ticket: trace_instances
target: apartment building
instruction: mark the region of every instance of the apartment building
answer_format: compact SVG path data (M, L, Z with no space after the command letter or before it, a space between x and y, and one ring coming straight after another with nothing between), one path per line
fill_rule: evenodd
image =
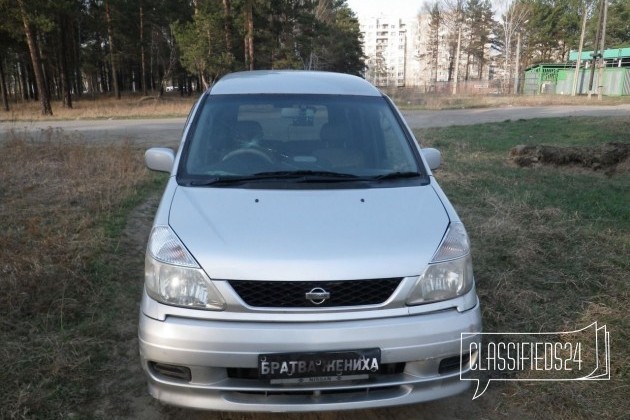
M443 84L454 78L455 56L453 33L445 26L441 27L436 39L430 39L430 15L422 14L411 18L402 18L383 15L376 17L359 16L360 29L363 35L364 54L368 57L366 61L367 67L365 78L378 87L423 87L425 91L434 90L436 84ZM492 67L488 64L480 69L478 64L465 55L462 44L460 55L460 63L457 80L487 80L492 77ZM468 37L464 30L462 34L463 41ZM487 89L487 83L482 86Z
M416 56L417 46L416 42L418 27L417 19L404 19L386 16L360 18L360 26L364 42L364 54L368 57L366 61L367 66L366 79L377 86L386 87L400 87L414 85L413 78L418 76L418 68Z

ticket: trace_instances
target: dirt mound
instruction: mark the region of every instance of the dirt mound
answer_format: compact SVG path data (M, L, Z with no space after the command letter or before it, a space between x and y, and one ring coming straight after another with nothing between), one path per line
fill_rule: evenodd
M531 167L545 164L550 165L562 166L567 165L583 167L593 170L604 170L608 173L628 171L628 158L630 155L630 143L610 142L596 146L581 146L565 147L546 145L537 145L533 146L521 145L513 147L510 151L510 159L517 165L521 167Z

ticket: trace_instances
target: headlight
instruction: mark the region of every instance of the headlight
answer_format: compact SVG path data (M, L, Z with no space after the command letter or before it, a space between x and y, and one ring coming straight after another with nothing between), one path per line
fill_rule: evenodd
M166 226L157 226L152 230L149 240L145 260L145 285L147 292L153 299L166 304L197 309L216 310L224 309L225 303L222 297L212 282L170 228Z
M463 295L472 289L473 277L472 262L468 237L462 224L458 222L450 225L447 233L440 246L422 275L418 279L407 301L408 305L416 305L451 299Z

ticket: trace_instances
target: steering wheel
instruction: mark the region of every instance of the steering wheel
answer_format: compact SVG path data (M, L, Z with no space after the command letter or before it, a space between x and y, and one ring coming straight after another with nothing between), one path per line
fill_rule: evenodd
M269 156L264 152L258 149L250 148L240 148L230 152L223 157L221 161L226 161L233 158L246 155L248 154L254 156L259 159L271 164L273 163L273 161L270 156Z

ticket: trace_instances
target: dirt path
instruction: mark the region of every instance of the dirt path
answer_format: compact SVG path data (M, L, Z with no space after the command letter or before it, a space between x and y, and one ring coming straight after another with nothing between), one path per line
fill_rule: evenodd
M137 332L137 317L143 278L143 264L146 242L158 203L159 197L153 196L132 211L128 219L127 225L119 243L121 271L129 273L129 281L134 282L133 286L138 292L135 300L125 305L130 308L130 313L121 314L120 335L124 339L112 344L116 365L109 370L114 372L113 377L104 377L101 387L104 398L96 404L94 411L95 417L108 418L148 420L168 419L185 420L280 420L368 420L451 419L496 418L508 415L527 418L526 414L513 407L505 407L501 398L501 386L493 386L479 399L472 401L473 389L454 397L423 404L390 408L341 412L308 413L298 414L272 414L207 412L183 409L161 405L149 395L146 389L144 374L139 364Z

